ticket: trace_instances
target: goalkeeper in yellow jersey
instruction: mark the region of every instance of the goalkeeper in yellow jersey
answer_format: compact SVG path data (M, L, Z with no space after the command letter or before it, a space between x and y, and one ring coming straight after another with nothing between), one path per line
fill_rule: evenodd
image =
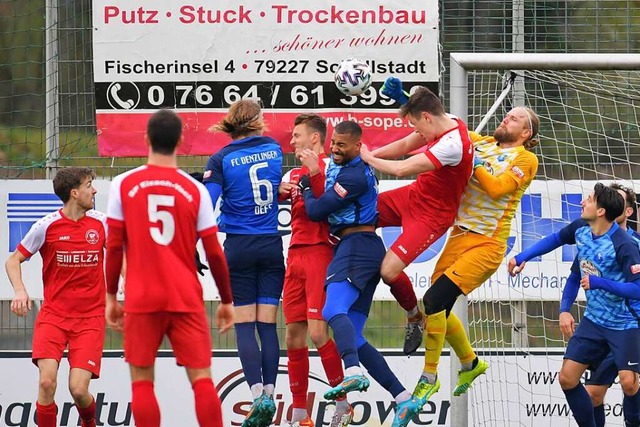
M462 198L455 223L432 276L430 287L423 297L426 318L425 335L425 363L423 372L413 394L422 405L441 387L437 377L437 369L445 338L463 364L453 395L458 396L468 390L475 378L487 370L489 364L477 357L466 335L464 327L459 319L451 310L458 296L462 294L466 295L484 283L497 270L506 254L511 221L523 195L535 176L538 166L538 158L531 151L538 143L537 139L539 120L534 111L527 107L517 107L509 111L491 137L469 132L475 149L474 172ZM395 89L402 84L392 76L384 84ZM400 102L393 94L385 93Z

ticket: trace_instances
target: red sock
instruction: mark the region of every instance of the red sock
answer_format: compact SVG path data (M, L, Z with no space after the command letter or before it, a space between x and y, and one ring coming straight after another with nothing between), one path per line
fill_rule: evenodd
M151 381L136 381L132 383L132 399L131 408L134 418L137 427L160 427L160 410L154 391L154 383Z
M36 401L36 414L38 427L56 427L57 423L57 407L55 402L48 405L42 405Z
M193 382L192 386L194 393L196 414L200 427L223 427L221 403L218 395L211 378L202 378Z
M80 417L82 421L81 423L81 427L96 427L95 415L96 409L95 401L93 398L90 405L84 408L79 407L76 403L76 407L79 413Z
M334 387L341 383L344 378L343 366L342 365L342 360L336 346L335 342L331 339L324 345L317 349L321 359L329 384Z
M307 399L309 371L309 358L308 347L297 349L287 349L288 362L289 382L293 400L292 407L299 409L307 409Z
M408 312L416 308L418 304L416 295L413 289L413 286L409 278L405 272L401 272L394 280L389 283L391 293L403 309Z

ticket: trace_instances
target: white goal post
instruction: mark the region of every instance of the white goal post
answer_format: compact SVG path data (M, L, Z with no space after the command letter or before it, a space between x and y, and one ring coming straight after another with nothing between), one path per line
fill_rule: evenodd
M472 130L500 91L494 88L486 97L485 106L475 105L476 100L488 85L482 75L494 74L488 79L499 80L500 73L513 72L517 75L508 104L492 120L496 126L508 109L521 105L542 108L540 134L547 137L535 151L540 159L539 179L543 181L562 180L624 180L633 184L634 174L640 170L640 54L492 53L457 53L450 53L450 76L449 111L464 120ZM475 385L469 393L460 397L451 397L451 426L533 425L574 426L570 413L552 414L543 421L533 415L537 422L522 415L523 410L512 409L530 403L519 400L535 400L536 393L530 390L514 395L513 388L504 386L502 392L495 393L496 385ZM527 299L533 305L531 298L514 296L514 300L507 301L511 315L507 322L496 318L497 323L508 323L511 329L509 340L495 345L500 339L472 342L474 347L498 357L507 348L525 355L530 349L530 336L527 331L528 316ZM453 310L469 329L468 299L460 297ZM503 382L518 381L515 367L507 367L505 375L490 375L494 378L503 377ZM453 355L450 361L450 384L455 384L460 363ZM557 321L557 312L545 312L541 309L542 322ZM561 339L549 345L557 353L565 346ZM607 417L608 425L622 425L619 418L613 422ZM543 333L542 340L548 344L549 338ZM546 348L538 347L538 354L543 353ZM495 298L487 293L487 301ZM500 396L509 403L500 403ZM551 399L563 399L561 394ZM496 401L491 401L493 394L497 395ZM492 132L496 127L485 129ZM586 103L583 96L590 98Z

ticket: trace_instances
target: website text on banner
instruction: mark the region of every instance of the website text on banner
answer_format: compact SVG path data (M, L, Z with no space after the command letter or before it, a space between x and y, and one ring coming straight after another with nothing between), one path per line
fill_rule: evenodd
M389 3L373 5L365 0L355 0L342 7L325 0L301 0L289 5L268 1L248 0L242 5L224 7L210 1L195 0L187 4L178 4L174 1L134 2L123 0L93 0L93 46L97 125L99 151L102 156L145 156L147 151L142 138L147 120L152 111L162 107L176 108L184 122L185 143L180 154L210 155L229 142L225 135L208 133L208 127L220 120L230 104L243 97L261 97L272 135L288 152L292 119L301 111L318 113L328 118L330 126L345 119L356 120L364 129L364 140L375 147L406 135L408 124L397 116L398 105L380 93L385 78L392 74L402 79L407 91L420 83L437 91L440 75L438 48L438 0L408 0L400 4ZM343 96L332 81L340 60L350 57L366 60L374 73L374 84L360 97Z
M513 223L504 265L480 288L469 295L472 300L559 300L575 254L572 247L563 247L538 259L531 260L523 273L513 278L508 275L506 265L507 259L533 244L541 237L559 229L580 216L580 200L593 189L594 181L534 181L523 198ZM0 182L0 257L6 259L34 222L48 213L58 209L63 205L53 193L50 181L42 180L29 181L9 180ZM435 243L406 269L418 296L424 294L430 282L430 276L445 242L446 236ZM36 255L22 267L25 281L33 298L42 298L41 257ZM284 247L286 252L290 231L290 209L288 204L279 204L280 233L284 236ZM98 191L96 198L96 208L102 211L106 209L107 198L110 181L98 180L93 182ZM211 278L206 275L200 278L206 299L217 300L218 296ZM378 230L387 248L396 240L399 228L390 227ZM13 299L13 292L6 275L0 275L0 299ZM379 300L393 300L388 286L378 286L375 297ZM404 185L408 181L380 181L380 192ZM581 291L577 297L583 300L585 294ZM635 181L636 189L640 181Z
M562 362L562 349L547 355L523 354L488 356L492 367L477 387L474 405L483 405L483 396L501 396L503 412L494 419L500 425L509 425L509 419L502 418L511 415L513 419L528 420L524 427L551 427L560 422L566 424L571 414L559 386L557 374ZM37 376L29 357L12 357L2 356L6 374L0 385L0 424L10 426L35 427L34 416L35 409L31 387L26 386ZM103 358L103 371L109 373L94 382L98 426L134 426L130 408L131 394L127 367L121 357L108 357ZM166 409L163 413L163 426L197 426L192 393L174 393L177 386L188 384L184 373L175 363L175 359L164 354L156 362L156 390L160 405ZM236 352L216 352L213 374L221 397L225 418L231 426L239 426L251 404L246 398L242 369ZM352 402L355 410L353 425L388 426L392 420L394 403L385 390L374 382L367 393L354 393ZM327 386L320 359L316 356L310 358L309 396L310 413L316 426L328 426L333 409L321 396ZM410 425L451 426L450 403L448 393L437 393ZM403 383L411 383L410 373L421 369L422 358L386 355L386 360ZM614 384L606 398L610 402L605 407L608 422L618 426L622 423L621 403L622 394L619 384ZM58 398L61 403L58 418L59 426L79 426L67 389L61 389ZM288 390L281 389L275 394L277 410L273 426L284 427L291 411L291 396ZM449 355L444 354L441 363L445 371L449 369ZM443 376L443 390L449 390L449 376ZM61 374L66 374L68 363L64 359L60 366ZM282 360L280 375L286 376L286 360ZM507 375L514 380L505 382L502 378ZM288 379L280 378L281 384L286 384Z

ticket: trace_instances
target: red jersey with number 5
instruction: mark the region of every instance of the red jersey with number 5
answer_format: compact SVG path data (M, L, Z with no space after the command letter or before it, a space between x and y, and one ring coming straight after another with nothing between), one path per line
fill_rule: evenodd
M126 312L146 313L162 311L175 312L198 312L203 310L203 293L195 268L195 249L198 236L204 236L217 232L211 198L206 188L183 171L176 168L146 165L115 177L111 185L107 214L109 226L125 228L125 251L127 263L125 281L125 298L124 307Z

